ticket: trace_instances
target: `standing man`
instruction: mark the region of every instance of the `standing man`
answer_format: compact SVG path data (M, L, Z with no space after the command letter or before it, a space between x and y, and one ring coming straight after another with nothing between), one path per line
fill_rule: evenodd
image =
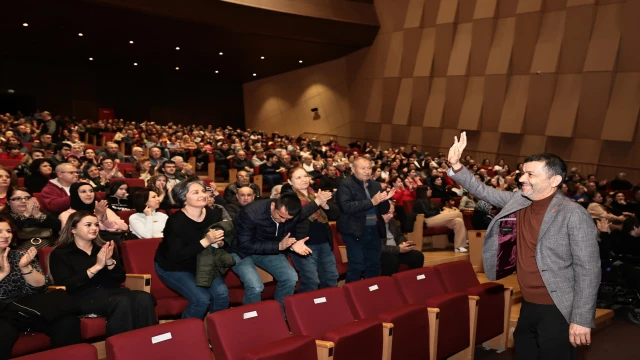
M343 180L340 184L337 191L337 200L340 211L340 216L337 221L337 226L346 245L349 262L346 278L347 283L360 280L364 271L364 279L379 276L381 265L381 230L384 226L384 220L381 215L389 212L390 207L389 200L393 196L395 188L388 192L383 191L379 182L371 180L372 165L371 161L364 158L359 158L353 162L353 175Z
M523 303L514 336L517 358L521 360L537 359L554 360L576 359L576 347L591 344L591 328L595 327L595 313L596 299L601 277L600 257L597 242L597 231L591 217L583 207L567 198L559 191L566 176L566 164L559 156L547 153L533 155L524 160L523 173L519 180L522 185L522 190L515 192L500 191L481 183L459 162L467 141L466 132L462 132L459 142L457 136L447 158L451 166L448 172L449 176L477 197L503 210L488 225L483 248L484 271L490 281L507 276L516 270L523 297ZM512 240L504 241L499 244L499 238L506 238L507 233ZM512 259L512 249L517 250L516 257Z

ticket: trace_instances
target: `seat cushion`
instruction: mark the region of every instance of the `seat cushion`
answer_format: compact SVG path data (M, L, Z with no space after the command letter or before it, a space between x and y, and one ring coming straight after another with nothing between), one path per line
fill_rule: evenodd
M58 348L32 354L16 358L13 360L57 360L61 359L70 360L98 360L97 348L89 344L82 343Z
M480 298L478 312L476 339L476 343L479 344L503 333L504 319L504 285L497 283L490 282L467 288L467 294L481 297Z
M11 356L14 357L21 356L45 350L51 348L50 338L46 334L37 332L29 332L25 333L21 332L16 342L13 347Z
M328 332L318 340L330 341L334 343L334 360L371 359L382 359L382 353L383 331L382 324L379 320L367 319L351 322Z
M170 298L157 299L157 304L155 309L157 317L160 319L175 318L180 318L182 314L188 305L188 299L181 297L170 297Z
M461 293L449 293L430 297L426 302L427 307L436 308L440 309L439 318L438 341L437 356L438 359L447 358L469 347L470 343L470 316L468 295Z
M241 360L317 360L317 352L314 338L307 336L291 336L250 350L246 353L242 355Z
M104 337L106 333L106 317L98 317L96 318L82 318L80 322L81 330L81 336L83 340L86 340L95 338Z
M377 319L393 324L393 335L392 360L400 359L405 360L417 359L425 359L425 354L429 354L429 328L427 306L423 305L406 305L399 308L385 311L378 315Z

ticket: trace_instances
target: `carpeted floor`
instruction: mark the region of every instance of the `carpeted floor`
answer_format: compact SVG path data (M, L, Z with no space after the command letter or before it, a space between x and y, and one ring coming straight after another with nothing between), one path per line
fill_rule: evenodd
M578 360L635 360L640 359L640 326L633 324L627 320L627 315L623 312L619 312L615 316L611 325L595 333L592 339L592 344L587 348L580 348L578 354ZM478 348L475 353L475 359L492 360L515 360L516 358L514 349L509 349L505 352L498 354L494 351L488 351Z

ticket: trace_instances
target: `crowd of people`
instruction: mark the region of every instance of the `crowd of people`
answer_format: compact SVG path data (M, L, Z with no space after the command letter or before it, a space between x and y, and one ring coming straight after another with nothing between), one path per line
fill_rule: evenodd
M38 111L31 116L0 114L0 163L4 160L20 160L14 167L0 167L0 338L12 340L0 346L0 358L9 353L17 335L25 326L51 334L54 347L79 342L77 315L94 314L107 317L107 336L156 323L153 295L120 287L125 275L117 249L120 242L144 238L163 238L155 256L155 269L161 281L190 301L182 318L198 318L229 307L229 294L223 276L229 269L238 275L244 286L244 305L260 301L264 285L255 265L270 273L278 283L274 298L280 303L295 291L302 292L336 286L339 278L329 222L335 221L346 247L349 261L346 282L396 273L402 263L411 268L423 267L424 255L403 234L399 213L406 214L404 202L413 201L412 213L424 214L425 227L445 226L453 230L452 244L456 252L467 252L467 231L462 213L470 212L474 229L486 229L496 212L493 205L477 198L449 177L447 156L418 151L418 146L383 149L356 142L342 146L333 139L321 143L318 139L208 126L126 122L122 119L79 121ZM627 236L640 237L640 187L632 185L622 173L610 182L571 169L562 188L563 195L585 207L595 221L606 220L607 251L640 253L637 245L630 245ZM518 192L523 163L511 168L502 160L477 162L469 155L460 161L476 180L504 192ZM15 311L7 300L26 305L60 304L47 324L15 323L10 315ZM213 157L220 180L227 182L230 169L236 169L235 176L220 193L213 178L207 185L197 176ZM97 150L82 142L86 134L98 135L115 132L113 139ZM53 246L47 277L35 257L38 248ZM131 188L122 178L143 179L144 186ZM66 291L45 292L51 282L66 287ZM251 182L257 171L264 178L264 189ZM120 218L123 211L134 211L127 219ZM189 156L195 157L195 169L189 163ZM123 163L133 164L130 170L123 170ZM24 186L17 186L17 178L24 178ZM201 262L208 264L208 271L202 271ZM38 192L42 205L33 195Z

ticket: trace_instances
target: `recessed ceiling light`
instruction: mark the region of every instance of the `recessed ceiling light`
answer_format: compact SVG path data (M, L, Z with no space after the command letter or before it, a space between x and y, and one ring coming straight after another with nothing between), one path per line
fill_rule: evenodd
M81 37L83 36L83 33L78 33L78 36Z
M179 50L180 50L180 47L177 47L174 49Z
M303 60L299 60L299 63L303 63Z
M22 25L23 27L27 27L30 25L27 23L23 23Z
M219 52L219 55L223 55L223 52Z
M259 57L262 59L265 59L265 57L263 56Z
M179 67L175 67L175 70L179 70L180 68Z
M254 78L256 76L258 75L255 73L253 73Z
M94 59L91 57L89 57L89 61L93 61Z
M136 66L139 64L134 62L133 65Z
M134 44L134 41L130 40L132 41L129 41L130 44Z
M216 70L215 73L218 74L219 72L220 71Z

